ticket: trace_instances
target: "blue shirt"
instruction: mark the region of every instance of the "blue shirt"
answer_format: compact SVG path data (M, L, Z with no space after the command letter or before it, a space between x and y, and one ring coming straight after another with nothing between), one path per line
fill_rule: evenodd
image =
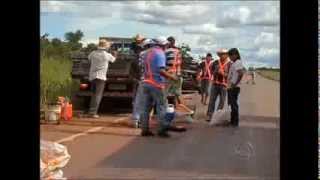
M151 65L151 70L154 81L155 81L160 84L166 83L165 82L165 78L161 75L160 74L160 69L165 68L166 64L166 57L164 51L159 47L153 47L148 51L144 57L144 73L145 77L147 77L146 70L146 66L147 62L146 61L149 54L150 53L152 53L152 51L155 51L153 57L151 57L151 62L150 67Z

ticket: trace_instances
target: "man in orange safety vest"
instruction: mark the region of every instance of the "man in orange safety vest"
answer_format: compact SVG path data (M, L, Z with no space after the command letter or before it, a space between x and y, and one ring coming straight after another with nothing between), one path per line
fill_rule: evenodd
M219 55L219 60L214 61L212 65L211 71L212 77L212 86L211 90L210 97L207 114L208 118L207 121L210 121L213 113L215 110L215 106L218 95L219 97L219 102L217 110L222 109L223 109L227 92L227 83L228 73L230 68L231 62L228 57L228 50L226 49L219 49L217 52L218 57Z

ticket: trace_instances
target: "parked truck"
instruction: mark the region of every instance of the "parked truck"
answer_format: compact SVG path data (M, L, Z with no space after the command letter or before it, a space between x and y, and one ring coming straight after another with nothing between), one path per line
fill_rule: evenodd
M112 44L109 51L117 51L118 55L116 60L114 63L110 63L107 74L107 78L104 92L103 97L111 100L109 101L117 102L116 99L126 99L131 101L134 96L135 92L137 88L139 76L138 63L138 55L130 48L133 40L130 38L108 37L100 37L100 39L105 39L113 43ZM80 84L88 84L88 87L84 88L79 87L79 91L75 94L77 98L84 98L89 97L93 94L90 90L91 86L89 80L88 81L90 65L88 60L88 56L90 52L83 51L80 51L72 53L71 58L73 62L72 71L72 78L80 80Z
M123 99L128 100L128 103L131 103L136 92L139 78L138 56L132 48L133 39L129 38L113 37L100 37L100 39L105 39L108 41L112 42L109 52L114 51L118 51L118 55L115 62L109 64L109 68L107 74L107 78L104 92L103 97L110 99L106 102L119 102L116 100ZM82 98L86 99L87 107L89 98L92 94L90 90L91 86L89 80L88 81L90 65L88 59L89 52L83 50L76 52L72 53L71 58L73 62L72 71L72 78L80 80L80 85L79 89L75 94L75 98ZM196 79L197 67L197 63L193 61L192 57L183 57L182 71L184 80L182 87L183 93L190 93L194 92L198 90Z

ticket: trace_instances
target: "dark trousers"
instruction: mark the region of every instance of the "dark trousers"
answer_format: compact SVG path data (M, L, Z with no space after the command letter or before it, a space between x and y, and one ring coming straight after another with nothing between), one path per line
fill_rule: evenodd
M211 118L211 117L215 110L215 106L218 95L220 99L219 102L217 110L218 109L223 109L225 102L226 95L227 91L225 86L217 84L214 84L211 89L210 99L208 107L207 115Z
M101 99L102 99L105 86L105 81L103 80L98 79L94 79L91 83L91 89L93 93L93 95L91 97L89 112L89 114L97 114L100 105Z
M234 88L228 89L228 103L231 107L231 124L238 126L239 124L239 111L238 98L240 91L240 87L236 87Z

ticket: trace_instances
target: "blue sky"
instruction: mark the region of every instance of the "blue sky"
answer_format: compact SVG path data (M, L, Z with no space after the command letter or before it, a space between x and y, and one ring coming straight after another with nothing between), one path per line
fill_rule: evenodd
M84 32L83 44L96 43L100 36L109 36L132 37L138 33L151 38L159 36L174 36L178 44L185 43L190 44L193 56L204 55L208 52L214 54L218 48L230 48L235 47L239 48L242 57L246 66L264 66L279 67L279 56L280 42L279 31L280 27L279 18L279 1L172 1L63 1L41 1L41 14L40 21L41 34L48 33L50 38L56 37L64 39L64 33L79 29Z

